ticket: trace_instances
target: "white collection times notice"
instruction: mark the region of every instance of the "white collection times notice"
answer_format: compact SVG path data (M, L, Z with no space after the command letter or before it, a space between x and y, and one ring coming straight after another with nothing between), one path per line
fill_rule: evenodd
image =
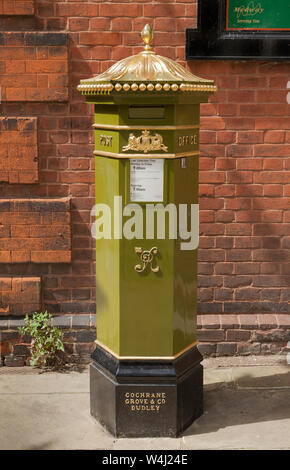
M130 159L130 198L131 202L163 202L164 186L164 159Z

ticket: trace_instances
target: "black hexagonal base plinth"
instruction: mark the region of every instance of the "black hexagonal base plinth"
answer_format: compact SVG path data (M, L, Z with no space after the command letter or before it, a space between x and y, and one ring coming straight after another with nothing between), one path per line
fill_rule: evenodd
M173 361L154 361L123 360L119 360L98 345L92 356L94 360L90 369L90 391L91 413L98 421L116 437L175 437L188 427L191 423L203 413L203 368L200 364L202 357L195 346Z

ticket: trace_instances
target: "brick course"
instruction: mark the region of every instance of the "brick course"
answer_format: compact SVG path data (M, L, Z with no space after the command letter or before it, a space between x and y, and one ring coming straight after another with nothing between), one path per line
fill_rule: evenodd
M0 0L0 15L33 15L34 13L34 0Z
M95 330L95 314L89 315L75 315L57 316L53 318L53 325L63 330L63 340L65 351L64 358L73 363L89 363L91 360L90 356L94 348L94 340L96 335ZM22 336L16 328L24 325L24 321L20 319L6 321L5 326L3 320L0 320L0 367L4 365L14 367L29 365L30 355L31 338L27 336Z
M289 315L272 315L268 316L242 315L227 316L223 315L203 315L198 317L197 327L198 331L199 349L204 356L247 355L252 354L256 355L263 354L283 354L289 351L289 332L290 322ZM80 315L56 315L53 319L53 324L62 330L66 356L71 362L82 363L90 362L90 355L94 348L95 328L95 314ZM29 363L30 351L30 338L20 335L15 328L24 325L23 319L0 320L0 341L2 358L0 353L0 365L16 366L22 366Z
M204 315L198 317L198 331L199 349L204 356L218 356L244 354L242 355L257 354L285 353L289 351L289 345L290 335L289 331L290 323L290 319L289 315L283 314L251 315Z
M1 226L0 243L0 263L69 263L71 260L71 239L70 216L70 198L64 198L62 199L0 199L0 222Z
M67 37L65 33L31 32L22 33L20 32L6 33L1 34L2 38L0 52L0 67L1 99L6 102L53 101L61 102L68 100L68 60Z
M25 117L0 117L0 181L7 182L11 184L20 183L29 184L38 183L38 158L37 135L37 118Z
M11 316L24 315L32 313L40 309L41 307L41 297L40 293L41 289L41 281L40 277L0 277L0 315Z

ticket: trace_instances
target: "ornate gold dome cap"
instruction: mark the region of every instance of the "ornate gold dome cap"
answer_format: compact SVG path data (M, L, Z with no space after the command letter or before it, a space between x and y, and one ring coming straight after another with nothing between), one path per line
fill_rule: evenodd
M171 59L163 56L157 55L152 49L150 45L153 38L153 31L148 23L142 31L141 36L145 44L144 50L136 55L128 57L119 61L102 74L96 76L86 80L81 80L78 90L85 94L108 93L114 90L128 92L151 91L168 91L201 92L203 91L208 93L217 91L213 81L197 77L187 70L182 66Z

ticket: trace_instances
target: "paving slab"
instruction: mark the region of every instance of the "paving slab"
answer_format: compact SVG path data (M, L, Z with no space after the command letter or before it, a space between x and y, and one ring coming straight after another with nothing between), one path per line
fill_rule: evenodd
M111 449L114 439L105 432L100 425L93 420L89 413L89 394L76 394L58 393L54 394L27 394L1 395L0 412L1 416L0 431L0 450L36 450Z
M234 380L232 368L228 368L226 369L205 369L204 372L204 390L207 391L219 388L234 386Z
M30 368L15 369L2 367L0 371L0 450L18 449L73 450L81 449L106 450L146 450L163 449L167 450L244 449L290 449L290 366L280 358L276 363L259 360L261 365L255 365L253 358L239 359L238 365L233 361L212 360L205 364L204 379L204 414L197 420L177 439L163 438L115 439L89 415L89 372L87 366L80 372L69 370L63 373L45 372Z
M128 439L122 438L120 439L116 439L113 445L113 450L153 450L151 449L158 450L182 450L182 438L142 438Z
M212 368L216 369L222 367L232 367L249 366L276 365L280 364L285 365L287 362L287 354L273 355L251 355L229 356L213 357L205 358L202 362L203 366L207 369Z
M89 392L89 374L87 369L84 373L71 372L66 374L58 373L52 373L32 374L28 376L24 374L13 374L1 375L0 382L0 394L21 394L25 395L40 394L64 394L87 393Z
M273 390L269 391L224 389L207 392L205 396L205 413L187 429L183 437L184 449L203 450L209 450L246 449L251 450L290 449L290 390L280 391Z
M290 366L285 364L285 365L268 366L250 367L240 367L232 368L232 373L234 381L237 386L241 388L263 388L277 388L275 389L284 388L290 388Z

